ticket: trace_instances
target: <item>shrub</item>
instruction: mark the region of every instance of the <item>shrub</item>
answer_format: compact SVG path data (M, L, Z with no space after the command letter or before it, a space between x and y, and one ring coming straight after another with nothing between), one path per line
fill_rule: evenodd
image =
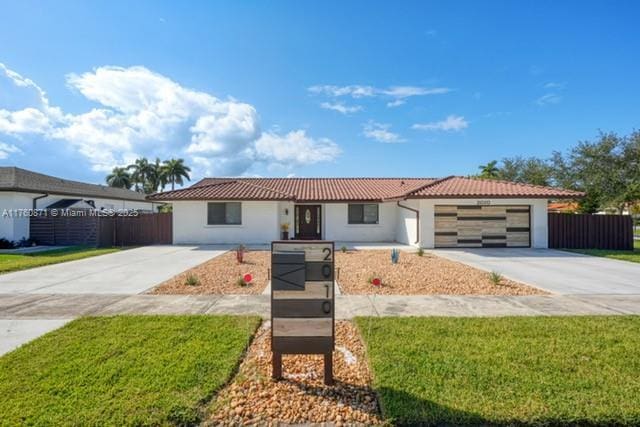
M342 253L346 253L347 251L347 247L343 245L340 249Z
M244 287L248 285L248 283L246 283L243 277L238 277L236 281L236 284L240 287Z
M497 286L502 284L503 277L499 272L493 271L489 274L489 278L493 285Z
M424 250L422 247L419 247L417 251L417 255L421 257L424 256L425 251Z
M392 264L396 264L398 263L400 254L398 249L397 248L393 248L391 251L391 260Z
M0 249L13 249L15 246L15 244L11 241L5 238L0 238Z
M244 261L244 255L246 252L247 251L245 246L241 244L236 249L236 259L238 263L243 263Z
M197 276L193 274L189 274L186 278L185 283L188 286L196 286L200 285L200 281L198 277Z

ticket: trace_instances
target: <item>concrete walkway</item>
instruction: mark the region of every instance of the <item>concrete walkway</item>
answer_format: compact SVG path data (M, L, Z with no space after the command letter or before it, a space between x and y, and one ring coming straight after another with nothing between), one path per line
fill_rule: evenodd
M396 296L346 295L336 296L336 318L347 319L357 316L452 316L456 317L497 316L580 315L607 315L640 314L640 294L634 295L623 295L521 296ZM150 314L250 314L269 318L270 297L266 295L123 295L77 294L57 295L35 294L0 294L0 319L67 319L87 315Z
M590 295L594 294L625 295L640 294L640 264L636 263L549 249L481 248L483 249L441 249L428 251L439 256L466 264L482 270L499 272L508 278L562 295Z
M225 252L229 248L220 246L170 246L149 246L131 249L109 254L0 275L0 293L61 294L138 294L186 270Z

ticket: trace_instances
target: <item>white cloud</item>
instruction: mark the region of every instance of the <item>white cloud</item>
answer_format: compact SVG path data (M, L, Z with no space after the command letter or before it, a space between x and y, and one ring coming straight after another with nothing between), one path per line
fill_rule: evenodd
M392 132L389 130L391 126L390 124L386 124L378 123L373 121L369 121L369 122L363 125L363 133L365 137L384 143L398 143L404 141L399 134Z
M546 89L552 89L563 90L566 85L566 83L562 82L548 82L542 85L542 87Z
M391 101L386 104L387 107L392 108L400 106L406 103L407 102L403 99L397 99L392 101Z
M416 124L412 125L412 129L420 130L435 131L460 131L468 127L468 122L461 116L449 115L445 120L434 122L420 124Z
M0 90L0 133L15 135L26 134L40 134L49 139L64 141L88 159L94 170L107 171L114 166L128 163L139 156L155 157L184 156L201 169L224 175L237 175L245 173L255 162L271 162L275 156L260 155L257 144L262 135L258 112L252 105L231 99L221 100L207 93L186 88L166 77L140 66L126 68L111 66L99 67L90 72L67 75L67 83L70 88L99 105L88 111L77 114L64 114L58 107L51 107L44 91L33 82L0 64L0 89L7 87L25 92L31 97L19 96L4 99ZM8 109L14 99L31 99L30 104ZM339 149L324 151L320 161L334 158L339 153ZM306 162L299 162L300 156L293 156L289 161L292 167ZM319 144L323 139L315 140L305 136L309 140ZM281 143L291 143L285 137Z
M357 112L362 110L362 106L349 106L339 102L335 103L323 102L320 104L321 108L336 111L346 115L352 113Z
M553 104L557 104L561 102L563 98L562 97L562 96L555 93L548 93L540 97L535 100L535 103L540 106L544 106Z
M270 163L275 163L283 165L304 165L333 160L342 152L338 145L328 138L323 138L315 139L306 135L305 130L298 130L292 131L284 135L268 132L263 133L256 143L255 148L257 158Z
M321 94L332 97L350 96L354 98L372 97L376 95L376 89L370 86L357 85L341 86L343 87L332 85L316 85L308 88L308 91L315 94Z
M11 144L0 142L0 160L6 159L12 154L22 153L22 149L21 151L17 146Z
M441 94L449 93L451 89L444 87L435 87L431 88L415 86L393 86L386 88L377 88L372 86L358 85L339 86L333 85L316 85L308 88L308 92L318 95L322 95L333 98L349 96L355 99L380 97L392 100L387 103L387 107L396 107L403 104L405 100L411 97Z
M394 86L384 90L378 90L383 94L393 97L393 98L402 99L414 96L419 96L439 94L444 94L452 91L448 88L442 87L430 88L410 86Z

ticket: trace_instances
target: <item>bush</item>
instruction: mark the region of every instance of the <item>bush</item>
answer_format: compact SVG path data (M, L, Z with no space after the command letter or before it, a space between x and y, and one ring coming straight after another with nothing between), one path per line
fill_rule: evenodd
M236 284L240 287L245 287L249 284L247 283L246 283L243 277L239 277L236 281Z
M425 251L424 250L422 247L419 247L417 251L417 255L421 257L424 256Z
M7 240L9 239L4 238L0 238L0 249L13 249L15 246L14 242Z
M343 245L340 249L342 253L346 253L347 251L347 247Z
M498 286L502 284L503 277L500 273L493 271L489 274L489 278L493 285Z
M197 276L193 275L195 274L190 274L186 277L185 284L188 286L196 286L200 285L200 281Z
M241 244L236 249L236 259L238 263L242 264L244 261L244 255L246 252L247 251L245 246Z

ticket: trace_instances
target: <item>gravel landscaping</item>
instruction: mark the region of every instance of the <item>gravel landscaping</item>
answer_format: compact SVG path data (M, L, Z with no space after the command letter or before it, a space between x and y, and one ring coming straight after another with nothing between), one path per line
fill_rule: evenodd
M234 381L220 392L212 405L210 416L206 424L211 426L262 425L279 425L283 423L333 423L330 425L382 425L375 393L370 387L371 379L363 345L355 325L345 321L337 321L336 326L336 349L333 355L335 386L323 385L323 357L318 355L283 355L283 381L272 381L271 375L270 327L268 321L260 328L253 341Z
M462 295L544 295L548 293L539 289L503 278L496 285L490 280L490 273L427 253L420 257L417 253L400 252L399 261L395 265L391 263L390 250L363 250L360 251L336 252L336 266L339 270L337 280L343 293L348 294L420 295L435 294ZM376 287L369 282L375 277L381 279L382 285Z
M260 294L266 287L268 280L268 270L270 266L270 251L258 251L247 251L244 256L244 263L237 263L235 251L230 251L183 272L166 281L148 292L154 294ZM245 274L251 274L253 278L250 284L238 284ZM189 285L189 277L196 278L191 280Z

